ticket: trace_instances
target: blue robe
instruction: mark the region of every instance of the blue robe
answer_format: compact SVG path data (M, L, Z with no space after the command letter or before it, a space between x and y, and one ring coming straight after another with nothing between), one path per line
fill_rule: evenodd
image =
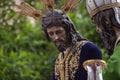
M79 45L80 49L79 47L80 50L81 48L79 58L78 62L79 60L78 64L78 68L76 69L75 70L74 77L72 77L72 79L71 78L71 76L68 78L68 80L83 80L87 80L87 72L83 67L83 62L87 60L94 59L102 59L102 54L100 50L96 45L91 42L87 42L83 45ZM54 78L56 78L55 73L54 71L52 78L52 80L58 80ZM69 73L71 75L72 74L72 73L73 72ZM79 53L74 53L77 54Z

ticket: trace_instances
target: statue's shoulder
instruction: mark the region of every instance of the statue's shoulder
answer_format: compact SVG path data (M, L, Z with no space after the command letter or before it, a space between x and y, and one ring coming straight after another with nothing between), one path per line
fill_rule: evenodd
M76 42L77 47L81 47L85 45L87 43L91 41L83 40L81 41Z

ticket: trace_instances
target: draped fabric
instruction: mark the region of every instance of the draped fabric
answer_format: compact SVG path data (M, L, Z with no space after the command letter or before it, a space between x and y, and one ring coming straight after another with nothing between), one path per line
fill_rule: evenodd
M68 51L66 53L64 58L61 57L62 53L61 55L61 52L56 60L55 67L55 72L53 73L52 80L87 80L87 73L83 67L83 62L87 60L94 59L102 59L102 54L100 50L96 45L92 43L87 41L88 42L84 41L80 41L82 42L77 42L76 46L77 50L77 52L73 54L71 50L72 49L68 49Z

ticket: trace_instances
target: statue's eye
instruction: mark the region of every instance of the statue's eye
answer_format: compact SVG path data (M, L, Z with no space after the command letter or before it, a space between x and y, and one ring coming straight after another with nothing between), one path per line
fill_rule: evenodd
M55 33L52 32L47 33L51 36Z

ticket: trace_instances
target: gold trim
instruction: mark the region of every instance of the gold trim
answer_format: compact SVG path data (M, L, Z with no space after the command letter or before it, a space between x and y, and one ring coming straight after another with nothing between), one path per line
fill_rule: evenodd
M88 41L80 41L82 42L77 42L75 46L76 46L77 50L77 51L73 56L72 49L71 48L67 49L66 54L65 52L65 56L64 59L61 52L56 60L55 65L55 79L60 80L69 80L69 78L72 80L74 80L75 76L76 71L77 72L79 65L80 56L81 52L81 48L78 47L85 45L84 44Z
M97 8L93 10L92 10L90 14L91 18L97 13L106 9L112 8L115 7L120 7L120 3L113 3L111 4L107 4Z
M101 65L103 69L106 67L106 62L103 60L95 59L91 59L93 60L88 60L84 61L83 66L85 70L87 70L86 66L89 65L94 65L95 63Z

